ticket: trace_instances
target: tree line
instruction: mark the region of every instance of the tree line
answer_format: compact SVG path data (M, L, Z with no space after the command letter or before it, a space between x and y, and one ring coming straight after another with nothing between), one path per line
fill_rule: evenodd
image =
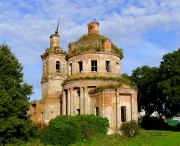
M180 49L178 49L178 50L171 53L165 54L163 57L159 67L153 67L145 66L139 67L133 70L131 75L130 76L126 74L122 74L122 77L129 79L132 83L132 84L137 86L138 90L138 108L139 112L143 110L144 110L145 114L145 116L150 116L152 113L157 112L160 118L161 117L169 118L176 115L180 113Z

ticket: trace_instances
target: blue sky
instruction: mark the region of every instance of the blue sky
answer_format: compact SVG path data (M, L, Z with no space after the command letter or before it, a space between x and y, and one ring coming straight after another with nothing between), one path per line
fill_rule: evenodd
M123 50L125 58L121 61L121 67L122 73L126 73L131 74L132 70L140 66L146 65L153 66L159 66L162 56L167 53L177 50L180 46L180 0L99 0L95 1L89 0L0 0L0 44L5 43L9 45L12 51L23 65L24 81L34 86L34 93L31 97L31 100L41 98L41 83L40 85L42 67L40 55L44 53L45 49L49 47L49 36L54 33L59 19L60 17L60 27L59 31L60 35L60 47L67 51L68 43L76 40L83 35L87 33L87 24L95 19L100 23L99 30L100 34L104 35L110 38L113 43Z

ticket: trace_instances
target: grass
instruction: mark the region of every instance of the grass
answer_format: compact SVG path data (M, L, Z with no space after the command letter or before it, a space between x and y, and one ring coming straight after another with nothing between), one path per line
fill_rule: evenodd
M139 136L132 138L125 138L121 136L113 135L109 135L105 136L103 135L99 135L85 142L81 142L71 145L72 146L96 146L94 145L101 146L180 146L180 140L179 142L180 136L180 132L168 131L156 131L158 130L151 131L143 130L140 136Z
M71 146L180 146L180 132L174 131L168 131L150 130L141 130L141 134L139 136L132 138L126 138L121 136L115 135L97 135L86 141L80 142L70 145ZM41 144L39 138L31 140L28 142L20 145L19 143L17 146L44 146L45 145ZM7 145L8 146L12 146L12 145ZM17 145L13 145L14 146L16 146Z

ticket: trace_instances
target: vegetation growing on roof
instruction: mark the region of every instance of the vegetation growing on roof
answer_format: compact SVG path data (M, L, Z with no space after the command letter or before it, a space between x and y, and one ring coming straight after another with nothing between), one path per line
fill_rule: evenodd
M103 47L105 40L109 39L108 38L104 36L97 34L90 34L86 35L83 35L81 38L77 39L79 40L70 44L73 46L73 50L71 55L76 55L82 53L88 53L99 52L104 51L104 47ZM112 46L111 53L116 54L122 58L124 57L123 54L122 49L119 49L116 45L112 44Z
M47 48L45 53L41 55L41 58L44 58L45 57L50 53L60 54L67 55L67 52L62 50L58 51L52 50L49 48Z
M83 77L75 78L67 79L63 82L62 86L63 85L67 83L72 81L83 80L97 80L110 81L114 81L118 82L118 86L117 83L114 87L114 85L110 86L103 86L100 88L107 89L114 89L119 87L125 84L128 85L133 88L136 89L136 86L133 86L129 80L123 78L117 77L108 77L102 76L98 77L100 76L95 76L91 77L89 76L85 76L87 77Z
M94 93L100 92L107 89L112 89L116 90L121 87L121 86L125 84L130 86L132 88L137 89L137 87L132 85L129 80L127 80L122 78L120 79L119 80L118 84L111 84L107 85L99 86L89 92Z
M89 46L91 47L87 46L81 46L77 48L75 48L72 52L73 55L76 55L83 52L85 53L86 52L90 53L95 52L99 52L103 50L104 49L100 46L98 45L96 46Z
M83 43L89 41L99 41L102 43L104 42L101 42L101 41L105 41L107 38L108 40L108 38L102 35L96 34L87 34L89 35L84 35L80 38L79 38L77 42L79 43ZM90 42L92 43L94 42Z
M96 93L102 91L106 89L115 89L115 90L122 86L122 84L120 83L116 84L112 84L108 85L99 86L94 89L91 90L90 93Z
M120 58L124 58L123 52L121 48L119 49L116 45L112 44L112 48L111 53L117 54L117 55L122 57Z

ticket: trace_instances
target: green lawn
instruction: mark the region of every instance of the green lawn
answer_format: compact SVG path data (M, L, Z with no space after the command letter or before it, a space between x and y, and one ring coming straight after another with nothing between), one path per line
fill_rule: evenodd
M120 136L112 135L98 135L88 140L83 142L79 142L75 144L70 145L73 146L180 146L180 132L170 131L166 131L148 130L141 130L141 135L138 136L134 138L125 138ZM40 144L40 140L39 139L33 140L28 142L28 143L20 145L23 146L43 146L43 144ZM20 144L16 145L19 146L19 145Z
M93 137L92 139L85 142L80 142L76 144L72 145L73 146L180 146L180 132L168 131L162 131L150 130L152 131L143 130L141 135L134 138L126 138L115 136L106 136L98 135L97 137Z

